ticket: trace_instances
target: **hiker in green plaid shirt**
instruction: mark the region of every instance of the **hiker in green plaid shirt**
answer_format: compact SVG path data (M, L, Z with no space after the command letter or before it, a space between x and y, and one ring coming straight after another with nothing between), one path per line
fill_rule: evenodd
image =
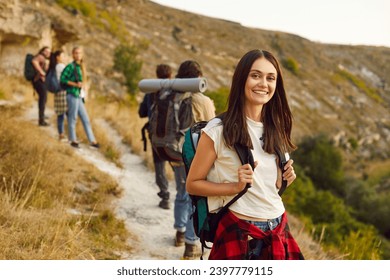
M68 112L68 136L72 147L79 148L79 143L76 136L76 125L77 117L79 115L91 147L99 148L99 144L97 142L93 133L87 112L84 105L84 100L81 95L82 91L85 90L86 73L83 62L83 51L80 47L76 47L72 50L72 54L74 61L66 66L61 75L61 83L66 85Z

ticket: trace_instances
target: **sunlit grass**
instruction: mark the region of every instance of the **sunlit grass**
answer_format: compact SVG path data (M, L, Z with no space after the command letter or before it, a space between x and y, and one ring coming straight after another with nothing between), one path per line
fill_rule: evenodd
M125 229L123 221L117 220L112 213L110 202L112 198L119 196L121 191L114 180L77 156L71 147L59 141L43 131L34 123L22 120L21 115L26 112L19 106L7 108L0 108L0 235L0 259L120 259L120 252L127 252L131 249L125 244L129 234ZM22 85L18 87L19 94L25 94L25 103L35 101L28 86ZM6 95L11 95L4 83L0 83L0 88L5 88Z

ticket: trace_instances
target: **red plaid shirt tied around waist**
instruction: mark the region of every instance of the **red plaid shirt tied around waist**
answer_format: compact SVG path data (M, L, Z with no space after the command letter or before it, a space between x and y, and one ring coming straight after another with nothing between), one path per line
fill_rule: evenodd
M248 258L248 235L254 239L262 239L264 243L260 258L258 259L281 260L303 260L304 258L297 243L292 236L289 230L286 213L283 214L281 222L275 229L265 232L261 230L252 224L238 218L229 211L221 220L216 231L215 241L209 256L209 260L244 260Z

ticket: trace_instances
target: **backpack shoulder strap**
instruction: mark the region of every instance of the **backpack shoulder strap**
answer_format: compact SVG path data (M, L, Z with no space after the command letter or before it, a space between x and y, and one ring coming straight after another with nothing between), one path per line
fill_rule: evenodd
M234 147L239 157L242 164L247 164L248 162L251 166L253 170L254 168L254 160L253 155L250 149L249 148L238 143L237 142L234 146ZM224 206L222 207L220 211L218 211L218 214L223 214L227 211L229 207L241 197L244 195L251 186L250 184L247 184L244 189L240 192L231 200Z
M279 162L279 168L281 169L282 175L284 171L284 167L290 158L290 157L289 153L283 153L278 150L276 150L276 152ZM282 195L286 189L287 185L287 181L286 180L282 180L282 184L281 187L278 192L279 196L283 196Z
M80 80L77 70L76 62L73 62L74 71L74 75L76 80L76 83L80 81Z

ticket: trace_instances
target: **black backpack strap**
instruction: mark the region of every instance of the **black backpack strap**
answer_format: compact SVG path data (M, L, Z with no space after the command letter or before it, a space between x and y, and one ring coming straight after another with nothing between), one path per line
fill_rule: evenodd
M251 166L254 171L254 160L253 155L250 149L247 147L237 143L234 146L234 147L239 157L241 162L243 165L249 163ZM250 184L247 184L244 189L240 192L231 200L223 207L222 207L220 211L218 211L218 214L223 215L227 212L228 208L241 197L244 195L251 186Z
M146 153L147 149L147 140L145 131L149 129L149 122L148 122L142 127L141 131L143 144L143 149Z
M76 62L73 62L74 70L74 74L76 82L77 84L80 80L77 70Z
M284 168L287 162L290 158L288 153L283 153L278 150L276 150L276 153L278 157L279 161L279 168L281 169L282 175L284 172ZM286 189L287 185L287 181L282 179L282 183L281 187L278 192L279 196L283 196L282 195Z

